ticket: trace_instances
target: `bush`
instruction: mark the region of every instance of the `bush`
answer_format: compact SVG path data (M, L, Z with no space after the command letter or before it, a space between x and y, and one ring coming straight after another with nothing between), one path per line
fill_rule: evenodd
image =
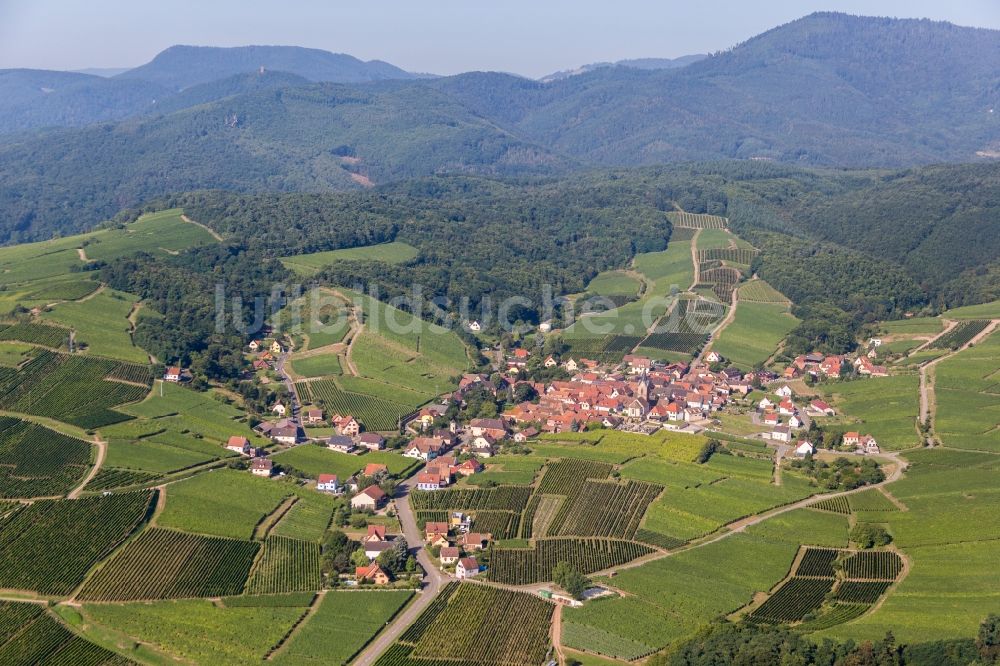
M850 537L860 548L869 549L878 546L885 546L892 542L892 537L884 527L868 523L859 523L851 530Z

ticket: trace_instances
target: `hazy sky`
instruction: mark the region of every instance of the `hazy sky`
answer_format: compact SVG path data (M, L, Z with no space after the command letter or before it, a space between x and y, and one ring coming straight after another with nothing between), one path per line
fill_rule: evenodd
M235 46L249 44L292 44L348 53L363 59L382 59L409 70L446 74L472 70L498 70L536 76L586 63L641 57L669 57L724 49L769 28L818 10L835 10L858 14L941 19L963 25L1000 28L999 0L677 0L373 0L270 0L0 0L0 68L20 67L69 69L139 65L172 44Z

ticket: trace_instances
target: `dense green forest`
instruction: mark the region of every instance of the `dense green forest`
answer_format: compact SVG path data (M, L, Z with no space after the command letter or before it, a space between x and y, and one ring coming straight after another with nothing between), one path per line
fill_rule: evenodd
M270 293L272 283L335 285L373 291L383 298L417 295L420 303L437 305L424 316L446 320L463 311L478 319L486 308L515 295L530 300L512 311L515 318L537 323L546 314L543 285L550 285L552 297L582 292L598 271L627 267L634 254L664 249L672 231L665 214L676 204L689 211L728 215L733 229L761 250L751 269L791 298L801 323L788 337L787 353L817 348L830 352L849 351L866 325L919 310L983 301L995 297L1000 284L1000 271L985 270L975 290L952 291L966 270L963 262L925 265L937 258L923 253L888 256L878 250L908 225L911 209L883 209L883 224L869 227L870 250L840 243L814 218L801 222L799 193L813 189L812 201L853 196L863 200L891 174L816 171L759 162L728 162L581 173L561 178L507 180L469 176L445 176L408 180L361 192L334 194L240 194L218 191L201 191L168 197L120 214L117 223L134 218L145 210L177 206L227 238L223 248L204 248L177 256L141 256L110 263L104 273L113 286L141 295L168 318L142 320L136 339L160 358L211 359L215 375L234 375L209 347L217 339L212 312L215 284L224 283L228 297L239 295L247 302ZM416 258L399 264L341 260L307 279L291 274L276 260L280 257L375 244L399 240L417 248ZM971 201L989 199L995 166L949 167L982 176L968 179ZM920 181L917 170L893 182Z

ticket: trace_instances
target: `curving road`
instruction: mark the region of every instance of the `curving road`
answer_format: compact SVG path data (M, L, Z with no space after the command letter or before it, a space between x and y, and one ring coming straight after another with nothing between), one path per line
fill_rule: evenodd
M395 497L395 506L410 552L415 555L425 574L424 586L407 608L395 618L391 624L375 638L353 663L354 666L371 666L378 658L430 604L450 578L437 569L423 545L423 533L419 528L407 497L416 484L416 476L414 475L398 485Z

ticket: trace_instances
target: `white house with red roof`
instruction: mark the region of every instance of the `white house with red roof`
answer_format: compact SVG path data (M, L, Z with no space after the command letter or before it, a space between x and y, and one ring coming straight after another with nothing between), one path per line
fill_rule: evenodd
M339 494L342 490L339 480L337 475L331 474L320 474L317 479L316 489L319 491Z
M480 570L478 562L474 557L464 557L459 559L456 565L456 577L461 580L462 579L474 577L478 575Z
M249 441L246 437L240 436L230 436L225 447L227 450L232 451L241 455L251 455L253 450Z

